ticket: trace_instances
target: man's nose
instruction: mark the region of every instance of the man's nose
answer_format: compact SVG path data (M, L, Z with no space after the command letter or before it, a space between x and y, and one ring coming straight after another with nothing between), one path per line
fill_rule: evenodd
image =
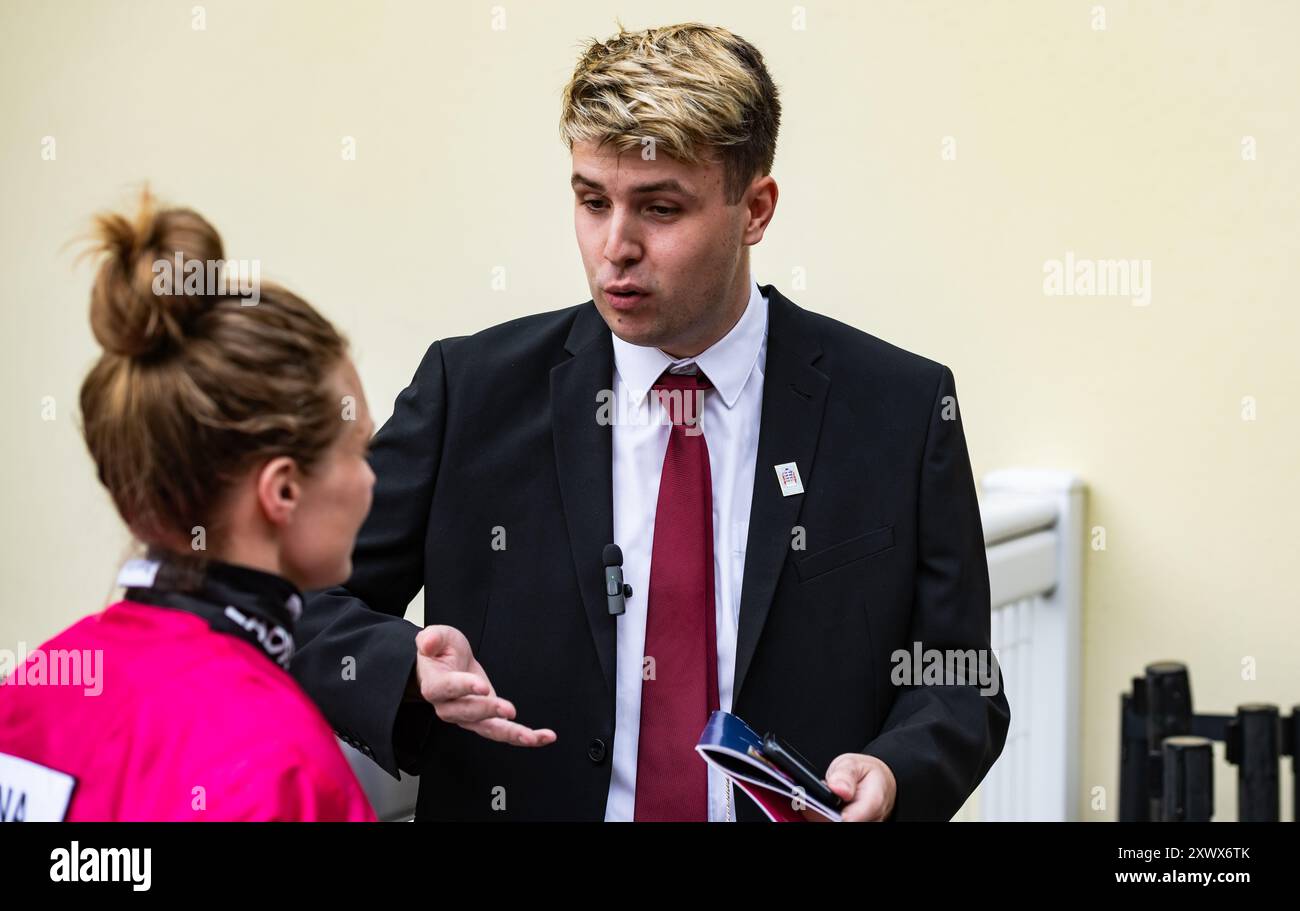
M620 266L639 260L642 255L641 241L635 219L624 213L615 212L610 217L603 255L611 263Z

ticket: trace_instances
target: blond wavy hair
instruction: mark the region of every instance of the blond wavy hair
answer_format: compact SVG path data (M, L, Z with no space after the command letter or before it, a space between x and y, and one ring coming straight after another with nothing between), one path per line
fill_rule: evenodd
M688 22L629 33L620 23L618 34L604 41L591 39L563 93L560 134L570 151L577 142L594 141L622 152L642 149L652 138L656 155L661 152L689 164L718 159L723 167L728 204L737 204L753 177L771 174L781 113L778 92L759 51L746 40L721 27Z

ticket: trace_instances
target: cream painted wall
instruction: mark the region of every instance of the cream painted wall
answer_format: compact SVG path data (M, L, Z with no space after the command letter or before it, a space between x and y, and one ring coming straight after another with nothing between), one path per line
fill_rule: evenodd
M775 222L755 254L755 276L811 307L953 367L976 474L1013 464L1074 469L1091 485L1089 525L1105 529L1106 549L1089 553L1085 615L1083 819L1115 816L1118 694L1147 661L1170 657L1190 662L1197 709L1224 713L1242 701L1300 702L1300 601L1293 587L1300 496L1300 438L1295 407L1300 164L1300 6L1292 2L1104 2L1105 30L1089 2L810 2L800 30L789 2L502 2L505 29L493 30L493 3L206 2L200 31L191 0L0 0L0 272L4 445L0 550L7 590L0 616L0 647L32 646L112 599L115 567L130 546L78 438L76 389L97 352L86 321L90 269L67 246L97 209L125 204L140 182L207 215L224 234L228 256L252 259L313 302L349 332L377 419L385 418L429 342L528 313L570 306L589 297L573 240L566 153L557 136L559 93L584 38L612 33L617 15L630 28L693 19L726 25L761 47L783 92L785 115L775 171L782 193ZM1043 262L1065 256L1152 261L1151 304L1141 308L1120 297L1045 297ZM1231 767L1217 766L1219 817L1236 817ZM1106 787L1107 807L1092 809L1091 787ZM1258 160L1242 160L1244 136L1256 139ZM342 140L355 137L356 161L342 160ZM493 268L505 269L506 289L491 290ZM1242 420L1244 396L1254 397L1256 420ZM942 158L944 136L955 140L956 160Z

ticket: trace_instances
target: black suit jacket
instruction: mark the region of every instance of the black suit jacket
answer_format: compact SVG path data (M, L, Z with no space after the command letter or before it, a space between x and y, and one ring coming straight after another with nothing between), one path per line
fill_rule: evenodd
M612 539L612 431L597 421L598 393L613 387L612 333L591 301L579 306L518 319L469 336L434 342L373 443L375 504L356 542L353 574L344 587L312 594L300 623L293 672L342 736L395 776L399 768L421 775L417 819L603 819L609 784L615 725L616 618L607 613L600 552ZM732 710L759 732L776 731L821 769L841 752L873 753L894 771L898 788L893 820L948 820L977 785L1003 748L1010 715L1005 695L981 696L977 685L894 685L890 655L899 648L989 649L990 595L980 515L950 369L838 322L802 309L768 285L769 325L761 424L739 622ZM465 634L499 694L515 702L520 723L556 730L557 743L531 750L495 743L439 720L425 703L403 703L418 631L401 616L423 585L426 624L451 624ZM806 493L783 498L772 465L797 462ZM763 818L746 797L737 796L739 819ZM805 549L793 549L795 526L804 528Z

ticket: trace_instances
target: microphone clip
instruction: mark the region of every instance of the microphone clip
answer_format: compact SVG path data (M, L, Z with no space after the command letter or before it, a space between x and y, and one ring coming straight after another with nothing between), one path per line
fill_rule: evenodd
M605 567L604 572L605 591L607 598L608 611L611 616L624 615L626 608L626 599L632 597L633 592L632 587L623 580L622 564L623 560L621 548L614 544L604 546L602 554L602 561Z

